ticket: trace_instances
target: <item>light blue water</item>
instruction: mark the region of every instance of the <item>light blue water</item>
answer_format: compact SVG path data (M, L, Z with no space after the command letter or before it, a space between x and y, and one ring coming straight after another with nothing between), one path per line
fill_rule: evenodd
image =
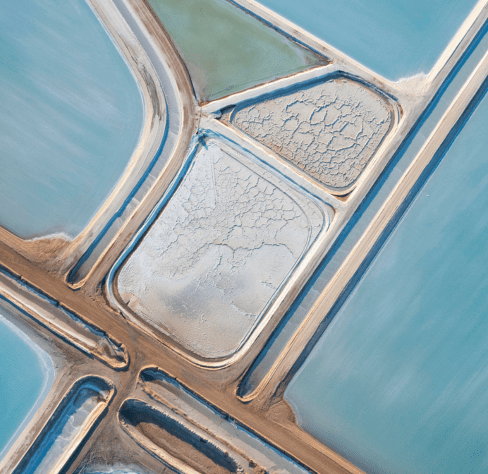
M261 3L385 77L394 80L414 75L421 72L428 73L465 19L476 4L477 0L309 0L300 1L291 0L260 0Z
M51 385L48 371L52 369L47 355L38 350L36 351L31 342L15 327L0 315L0 460L4 453L2 451L9 445L11 440L28 416L33 414L31 411L41 395L45 394Z
M295 408L301 426L319 440L342 454L368 473L488 473L488 318L488 212L488 136L485 131L488 120L488 99L484 98L474 113L352 294L331 323L285 392L285 397Z
M0 8L0 173L0 224L22 238L27 238L60 232L75 236L83 229L112 190L127 164L137 143L143 119L142 99L134 78L118 51L85 0L17 0L2 2Z
M320 265L279 325L244 379L239 391L240 396L247 396L260 384L309 312L357 242L419 151L424 143L463 85L488 50L488 36L485 27L480 33L479 38L472 43L473 50L467 53L455 75L446 81L438 100L430 103L422 120L414 126L411 137L406 139L398 149L393 160L373 187L368 197L361 207L351 219L335 245Z

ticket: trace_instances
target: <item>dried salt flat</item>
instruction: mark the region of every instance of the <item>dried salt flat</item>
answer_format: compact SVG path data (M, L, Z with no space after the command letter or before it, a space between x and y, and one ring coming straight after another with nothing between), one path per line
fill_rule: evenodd
M329 225L329 215L310 198L290 185L286 184L252 160L212 139L199 149L184 180L138 246L120 270L116 284L120 298L132 312L141 317L153 328L170 337L185 349L203 358L222 358L235 353L244 342L294 268L322 230Z
M273 96L261 101L243 104L235 109L230 118L232 124L298 167L313 178L331 189L339 192L347 190L355 183L368 164L392 125L392 115L386 99L378 93L358 82L344 77L336 77L300 90L292 89L279 96Z

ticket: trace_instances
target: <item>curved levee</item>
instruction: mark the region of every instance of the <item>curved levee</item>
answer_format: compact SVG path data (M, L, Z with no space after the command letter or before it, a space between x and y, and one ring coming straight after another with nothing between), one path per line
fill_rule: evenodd
M114 0L109 8L106 3L97 1L100 7L111 9L110 14L121 19L117 29L122 24L138 44L137 55L131 56L132 60L140 59L155 87L150 99L156 104L163 104L167 115L164 124L158 117L157 121L148 111L147 121L151 123L151 134L144 146L145 154L154 160L145 170L121 208L114 214L104 230L81 255L78 251L76 255L78 260L69 271L67 281L75 287L83 286L90 278L97 284L115 260L127 241L143 221L180 168L187 153L199 117L191 83L184 65L168 35L156 21L143 1L139 0Z

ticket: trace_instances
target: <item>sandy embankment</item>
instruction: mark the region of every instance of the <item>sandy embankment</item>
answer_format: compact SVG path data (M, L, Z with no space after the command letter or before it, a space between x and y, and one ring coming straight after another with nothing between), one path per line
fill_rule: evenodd
M65 468L66 464L108 405L114 394L114 388L110 381L97 376L87 376L76 381L57 407L52 416L26 454L12 472L16 474L43 474L47 472L51 474L57 474Z

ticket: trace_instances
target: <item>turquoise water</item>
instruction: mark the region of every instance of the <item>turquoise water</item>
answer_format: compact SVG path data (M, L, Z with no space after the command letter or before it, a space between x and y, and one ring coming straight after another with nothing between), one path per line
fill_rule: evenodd
M22 238L29 238L62 232L74 237L83 229L113 188L127 165L138 140L143 118L143 103L138 87L127 65L85 0L17 0L4 2L0 6L0 166L0 224Z
M428 73L465 19L476 4L478 0L340 0L307 0L303 1L289 0L260 0L261 3L385 77L392 80L396 80L423 72Z
M52 370L50 359L40 349L33 346L31 341L0 314L0 460L13 435L19 434L17 430L21 427L35 405L41 395L45 395L52 382L49 375Z
M488 358L488 256L488 136L485 131L488 120L488 99L484 98L372 264L363 278L324 333L286 391L284 396L295 408L301 427L369 473L488 473L488 370L486 362Z

